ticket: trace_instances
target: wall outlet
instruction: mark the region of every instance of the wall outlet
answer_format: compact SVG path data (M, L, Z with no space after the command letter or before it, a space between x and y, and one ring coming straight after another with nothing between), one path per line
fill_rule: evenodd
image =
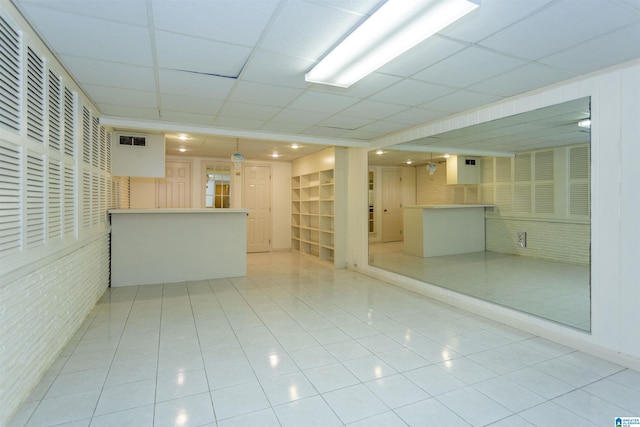
M520 248L526 248L527 242L526 243L527 237L527 233L525 232L517 232L517 246Z

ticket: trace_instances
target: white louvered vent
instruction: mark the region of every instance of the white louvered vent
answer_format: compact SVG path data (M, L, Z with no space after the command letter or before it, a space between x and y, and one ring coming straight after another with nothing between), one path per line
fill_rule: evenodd
M20 78L21 74L20 59L21 47L20 34L16 31L0 16L0 50L2 53L0 56L0 124L17 131L20 129Z
M453 186L453 203L456 204L464 204L465 202L465 194L464 187L462 186Z
M531 190L531 184L528 182L524 183L514 183L514 212L523 214L526 213L531 213L532 209L531 202L532 197Z
M100 169L104 171L106 170L107 149L106 130L103 126L99 126L100 134Z
M100 163L100 157L101 153L100 146L100 128L98 118L92 117L91 121L92 125L92 132L91 130L92 138L92 143L91 160L92 158L91 164L95 167L99 167Z
M99 175L99 201L98 218L98 222L102 224L105 222L106 214L105 214L108 207L108 196L109 192L107 190L107 180L103 175Z
M535 214L554 214L554 188L552 183L548 183L546 184L536 184L535 189Z
M64 231L65 235L75 235L76 208L75 195L75 176L73 167L65 165L64 168Z
M106 135L106 143L105 147L106 153L106 171L111 174L111 139L112 137L111 132L107 132Z
M64 154L68 156L74 157L75 153L75 98L72 91L65 87L64 94Z
M536 214L554 214L554 150L547 150L534 153L534 173L535 177L534 186L535 190L534 199L534 210Z
M569 174L569 214L573 216L581 216L588 217L590 214L590 195L589 172L590 163L589 148L588 144L583 146L573 147L569 148L569 163L570 167Z
M512 158L496 158L496 182L501 182L505 183L507 182L511 182L512 176L511 172L512 166Z
M481 183L493 183L494 179L494 160L490 158L485 158L480 162L481 170Z
M82 205L82 224L84 229L89 229L91 226L91 172L83 172L82 179L82 194L83 198Z
M83 162L87 164L91 164L91 115L89 111L86 107L83 107L82 126L82 154Z
M44 130L45 126L44 119L45 78L44 71L44 61L29 47L27 51L27 136L32 139L40 142L44 142Z
M28 151L27 156L27 180L26 187L27 191L26 210L26 247L31 248L36 247L44 244L45 221L44 200L45 191L44 186L44 161L42 156Z
M20 251L21 247L21 190L20 171L21 160L19 148L0 142L0 258Z
M515 158L515 162L514 173L515 182L531 182L531 154L517 154Z
M100 208L100 193L99 178L96 174L92 174L91 177L91 226L99 224Z
M49 149L60 152L62 131L62 117L61 113L62 103L62 86L60 78L51 71L49 71L48 88L48 96L49 132L48 136L49 142Z
M49 239L53 239L61 236L62 206L62 179L60 161L50 159L48 163L48 182L47 186L48 194L47 217L47 234Z
M498 209L502 212L512 212L512 187L510 183L508 184L496 184L495 191L495 203Z
M481 184L480 187L480 202L484 204L495 204L494 193L494 185L492 184Z

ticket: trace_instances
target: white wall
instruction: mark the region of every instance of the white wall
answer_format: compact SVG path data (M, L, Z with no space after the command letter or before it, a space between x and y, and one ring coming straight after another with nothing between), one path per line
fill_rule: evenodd
M592 326L590 334L568 328L446 290L367 266L366 240L358 228L349 228L349 242L350 266L357 263L360 271L386 279L404 287L451 302L486 316L510 323L540 335L640 370L640 330L637 326L637 314L640 288L637 284L640 270L638 243L640 239L640 196L636 186L640 179L640 169L636 165L640 152L640 60L519 96L465 113L398 133L376 141L375 146L388 146L528 111L591 95L592 111L592 175L591 179L592 195ZM351 173L349 179L350 189L366 188L366 170L358 167L361 162L366 163L366 154L354 152L350 159ZM355 225L367 209L366 198L350 199L349 223Z

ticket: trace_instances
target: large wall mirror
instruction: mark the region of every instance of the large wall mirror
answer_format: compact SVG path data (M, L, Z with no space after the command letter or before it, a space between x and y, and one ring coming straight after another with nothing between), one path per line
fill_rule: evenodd
M397 227L397 224L385 225L381 202L370 196L370 213L380 218L378 239L370 233L369 258L370 265L527 313L585 331L590 331L590 98L572 101L460 129L369 153L369 167L373 172L397 169L399 174L409 178L393 183L377 180L374 184L382 187L377 195L396 191L403 196L404 221L400 238L382 238L385 227ZM459 211L479 209L483 218L480 222L458 218ZM413 209L423 209L424 221L418 227L408 214ZM416 252L412 247L418 234L425 247L436 247L436 251ZM482 247L465 245L480 234L484 240ZM428 222L429 215L436 210L441 222ZM441 253L437 248L457 247ZM450 205L461 205L460 210Z

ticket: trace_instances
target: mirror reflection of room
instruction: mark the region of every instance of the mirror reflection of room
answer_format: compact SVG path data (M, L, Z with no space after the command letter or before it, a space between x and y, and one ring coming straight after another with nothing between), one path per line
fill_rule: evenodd
M376 218L375 225L369 225L369 263L373 266L586 331L590 330L590 130L585 120L590 119L589 98L579 100L457 130L373 152L369 156L370 218ZM399 206L402 215L388 213Z
M231 166L227 164L216 164L206 166L206 174L207 176L205 194L205 206L208 208L230 208L230 197L231 175Z

